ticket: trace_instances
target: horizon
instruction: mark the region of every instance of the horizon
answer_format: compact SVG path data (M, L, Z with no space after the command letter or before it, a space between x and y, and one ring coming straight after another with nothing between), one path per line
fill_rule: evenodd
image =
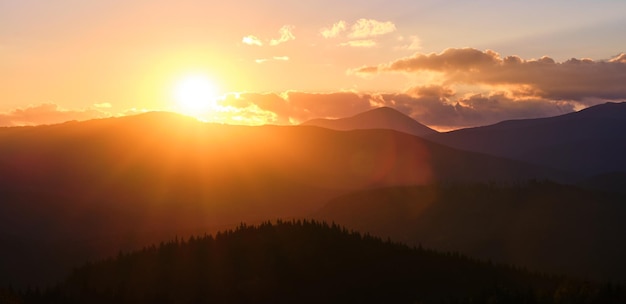
M626 102L626 43L621 38L626 22L620 14L626 9L626 3L613 1L570 4L566 1L519 3L511 1L467 3L424 1L375 1L365 4L352 1L337 3L326 1L311 3L268 1L241 1L218 5L195 0L154 2L141 0L131 2L99 1L80 3L71 0L55 1L28 0L24 1L5 1L1 4L0 51L0 126L54 124L66 121L131 115L148 111L168 111L190 115L207 122L249 125L296 125L311 119L348 117L382 106L391 107L436 130L449 130L493 124L505 120L557 116L607 102Z
M34 124L29 124L6 126L0 125L0 128L23 127L46 126L75 122L81 122L93 120L128 117L136 116L153 113L165 113L177 115L193 119L201 123L222 125L243 126L314 126L333 129L332 127L326 127L310 122L317 122L321 120L326 121L340 121L344 119L349 118L380 109L389 108L401 114L406 115L416 122L437 132L442 133L479 127L486 127L509 121L515 121L528 119L549 118L575 113L590 108L607 104L617 104L626 103L625 100L620 102L607 102L576 110L572 112L550 116L535 117L516 119L507 119L489 124L466 127L451 128L433 127L424 124L390 106L382 106L370 109L345 117L312 118L299 124L285 125L268 123L264 124L253 125L236 123L230 123L222 121L208 121L193 115L171 110L151 110L139 111L131 114L115 115L83 119L75 119L56 121L50 123ZM390 126L385 128L394 129Z

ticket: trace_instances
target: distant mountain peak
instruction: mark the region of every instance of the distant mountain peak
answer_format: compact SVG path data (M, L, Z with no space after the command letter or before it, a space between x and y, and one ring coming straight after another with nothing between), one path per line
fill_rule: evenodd
M605 102L607 103L600 104L583 109L577 112L571 113L569 114L584 115L588 115L596 117L610 117L621 118L625 117L626 113L626 102Z
M364 114L369 113L389 113L398 114L406 116L406 115L399 111L393 108L384 106L382 107L374 108L374 109L366 111L356 115L355 116Z
M302 124L302 125L315 126L337 130L377 129L389 129L418 136L429 136L438 132L420 123L403 113L395 109L388 107L380 107L360 113L350 117L335 119L313 119Z

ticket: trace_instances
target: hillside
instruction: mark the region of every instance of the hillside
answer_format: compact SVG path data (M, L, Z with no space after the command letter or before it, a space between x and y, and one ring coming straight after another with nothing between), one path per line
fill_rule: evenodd
M410 117L392 108L386 107L381 107L358 114L350 117L337 119L316 119L305 122L301 125L310 126L316 126L336 130L381 129L389 129L421 137L424 137L438 132L416 121Z
M601 174L592 176L577 183L582 187L610 192L626 194L626 171L614 171L612 172L608 172Z
M570 172L575 172L589 177L607 172L626 171L626 139L626 103L606 103L560 116L545 118L506 121L496 124L482 127L463 129L444 133L432 134L428 139L448 146L463 150L479 152L551 167Z
M236 230L209 236L172 241L85 265L72 272L65 282L42 294L32 292L22 295L26 302L101 303L413 303L438 303L450 301L457 303L558 303L575 300L579 303L618 302L621 295L613 289L585 282L558 277L542 276L507 267L478 262L453 254L444 254L422 249L416 249L347 231L338 226L306 221L267 223L254 227L242 225Z
M142 115L45 126L0 129L0 239L5 245L0 255L0 283L33 284L58 276L78 262L176 235L187 235L219 226L264 220L268 218L301 216L314 212L330 199L344 193L374 187L427 184L439 181L525 180L531 178L565 179L567 174L504 159L452 149L406 134L390 130L359 130L343 132L314 127L251 127L205 124L190 118L169 113L147 113Z
M396 187L374 189L356 192L333 199L317 214L316 218L335 222L350 228L399 241L441 250L455 250L474 257L527 267L531 269L555 273L565 273L576 276L626 282L626 264L623 259L626 254L626 225L623 220L626 210L624 195L593 191L547 182L531 182L526 184L512 185L482 184L453 184L426 186Z

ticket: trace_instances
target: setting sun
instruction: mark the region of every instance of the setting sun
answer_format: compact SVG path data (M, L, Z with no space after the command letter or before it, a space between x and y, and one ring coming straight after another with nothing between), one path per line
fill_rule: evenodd
M213 82L205 75L195 74L193 75L188 75L177 82L173 90L173 96L176 103L180 110L181 111L187 114L197 114L201 112L209 110L214 103L215 99L217 96L217 89Z

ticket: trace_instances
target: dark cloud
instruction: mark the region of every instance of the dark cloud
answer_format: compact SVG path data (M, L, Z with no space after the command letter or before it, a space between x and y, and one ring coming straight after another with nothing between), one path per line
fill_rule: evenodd
M589 59L579 59L573 58L563 62L557 62L549 57L528 60L515 56L503 57L493 51L482 51L470 48L448 49L440 53L422 54L416 54L411 57L400 59L390 63L377 66L368 66L357 69L357 73L367 74L390 71L415 73L428 71L440 73L442 82L448 85L459 84L476 84L496 86L507 85L520 93L525 92L535 94L534 97L558 100L573 100L589 104L588 100L622 100L626 98L626 54L622 53L606 61L596 61Z
M427 97L443 97L448 98L454 96L455 92L451 88L437 85L431 85L429 86L420 86L412 88L406 93L416 96Z
M51 124L60 123L73 120L85 120L110 116L111 115L96 109L66 110L62 109L57 105L53 103L44 103L46 104L32 105L25 108L20 108L9 111L8 112L0 113L0 126L21 126L30 125Z
M439 54L433 53L427 55L421 54L417 54L412 57L400 59L391 63L387 66L382 67L383 70L399 71L413 71L424 70L447 71L469 70L484 66L493 65L498 62L497 57L500 57L497 53L490 51L483 52L475 49L466 48L464 49L448 49Z

